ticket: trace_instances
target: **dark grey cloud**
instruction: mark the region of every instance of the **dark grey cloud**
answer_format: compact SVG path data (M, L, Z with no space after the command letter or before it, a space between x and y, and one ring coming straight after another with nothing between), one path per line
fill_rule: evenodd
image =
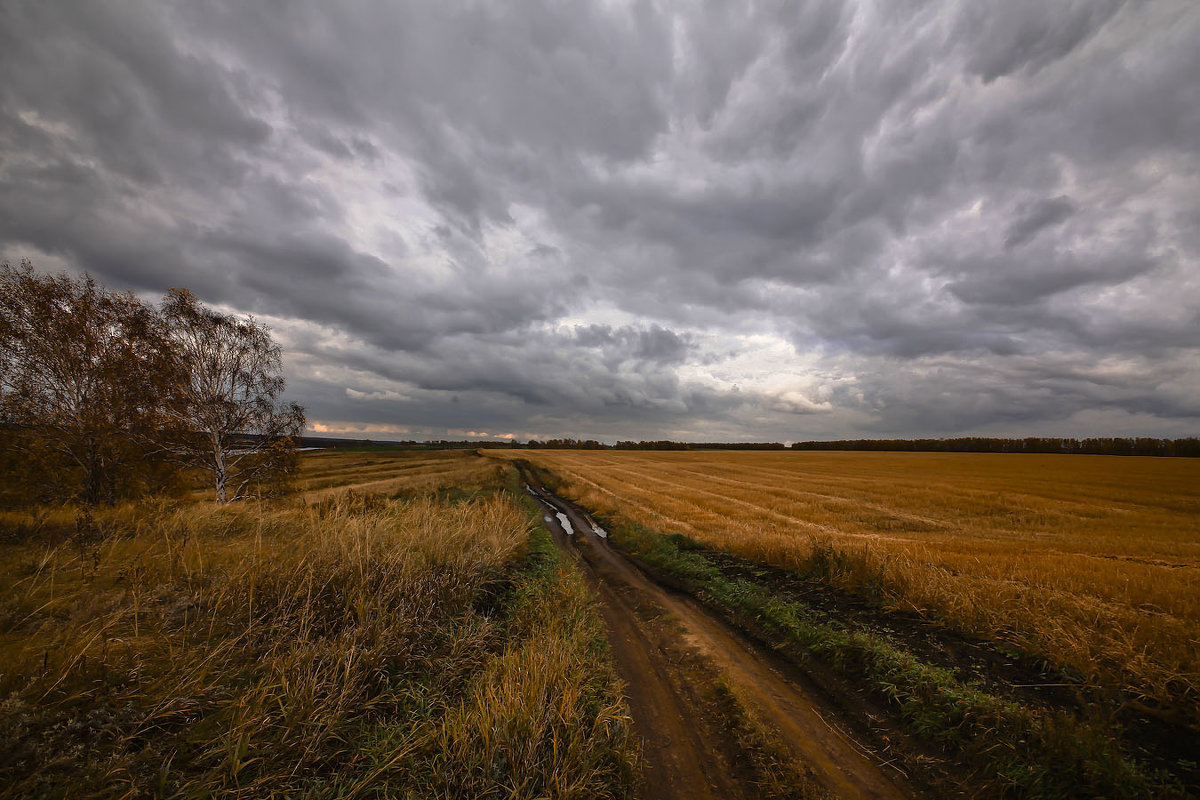
M878 4L848 0L677 5L647 2L481 4L380 2L262 4L112 0L70 6L15 0L0 9L0 254L54 269L90 270L110 286L154 295L183 284L209 302L264 317L287 347L291 390L326 431L773 439L943 433L1196 433L1200 390L1200 11L1190 0Z
M654 324L647 329L638 329L631 326L625 326L615 329L609 325L595 324L576 328L575 345L598 349L606 354L606 362L619 363L632 359L660 365L680 363L686 358L690 349L686 337Z
M1022 205L1019 209L1019 216L1009 226L1004 244L1007 249L1022 245L1029 241L1043 229L1059 224L1075 213L1077 207L1069 198L1064 195L1054 198L1045 199Z
M1051 6L1029 0L1017 0L1002 4L977 4L965 9L959 21L959 33L975 45L967 57L965 65L967 71L978 76L986 83L1014 74L1035 72L1066 57L1102 30L1122 7L1120 0L1076 0Z

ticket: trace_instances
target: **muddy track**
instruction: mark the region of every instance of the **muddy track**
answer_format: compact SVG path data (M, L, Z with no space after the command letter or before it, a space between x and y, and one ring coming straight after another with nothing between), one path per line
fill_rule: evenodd
M817 690L781 670L777 657L756 645L695 600L659 585L609 543L594 523L572 505L549 493L526 470L521 471L530 492L544 508L543 517L558 546L575 558L598 597L618 671L624 681L634 723L644 742L646 796L653 798L757 798L754 773L717 706L718 685L723 682L774 735L799 766L828 794L842 798L903 798L917 796L915 791L845 732L837 710L821 699Z

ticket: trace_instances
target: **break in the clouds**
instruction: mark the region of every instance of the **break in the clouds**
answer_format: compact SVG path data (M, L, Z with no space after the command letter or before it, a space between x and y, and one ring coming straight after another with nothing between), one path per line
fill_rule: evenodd
M0 11L0 255L48 269L89 270L111 288L153 295L184 285L209 303L267 319L285 347L290 396L306 405L315 430L405 437L487 435L780 440L869 435L1036 434L1196 434L1200 420L1200 8L1193 0L1006 0L1002 2L519 2L43 2L9 0Z

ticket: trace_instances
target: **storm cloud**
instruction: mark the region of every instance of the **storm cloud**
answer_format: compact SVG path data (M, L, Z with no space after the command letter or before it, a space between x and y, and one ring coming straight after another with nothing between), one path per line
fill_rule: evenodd
M183 285L209 303L268 321L285 348L290 397L306 405L315 431L409 438L475 435L777 440L884 435L1195 435L1200 428L1200 81L1200 10L1192 0L1041 2L705 2L348 3L100 2L58 4L13 0L0 9L0 257L50 270L89 271L111 288L153 297Z

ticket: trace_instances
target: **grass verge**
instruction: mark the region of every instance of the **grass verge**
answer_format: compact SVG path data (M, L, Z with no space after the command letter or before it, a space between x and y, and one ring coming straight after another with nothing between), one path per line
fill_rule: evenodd
M635 745L599 621L582 584L513 500L498 495L395 499L327 498L315 505L217 507L209 504L131 507L99 513L75 532L30 518L18 535L0 544L0 672L0 797L44 798L195 797L423 798L428 797L627 797L634 790Z

